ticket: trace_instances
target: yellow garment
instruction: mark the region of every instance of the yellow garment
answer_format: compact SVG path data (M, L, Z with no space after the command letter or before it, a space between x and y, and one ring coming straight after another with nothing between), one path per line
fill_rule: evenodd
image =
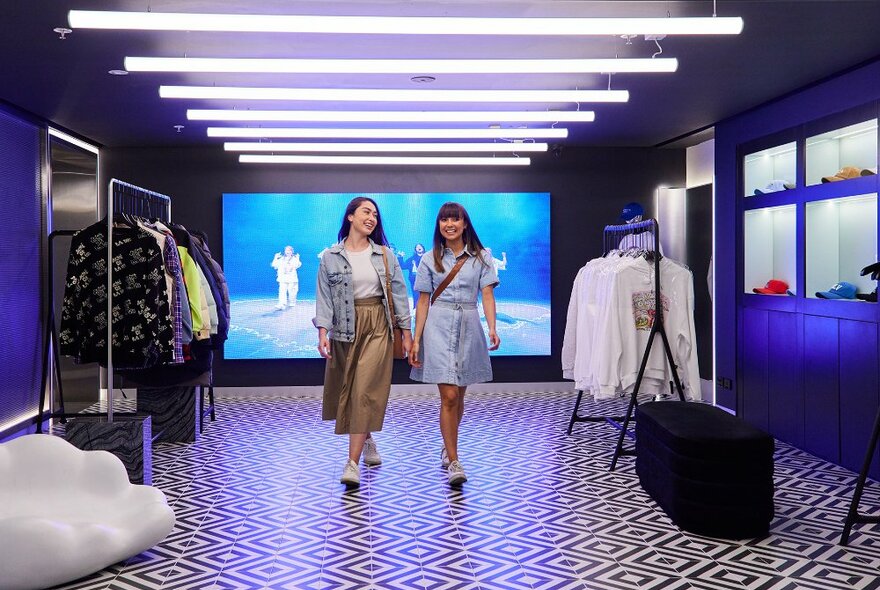
M201 302L203 297L198 267L189 254L187 248L177 245L186 288L187 296L192 317L193 329L194 334L204 329L206 322L202 315L202 309Z
M212 299L209 286L201 268L196 265L196 269L200 283L200 310L202 321L202 328L195 333L195 340L206 340L210 338L212 326L208 298Z
M218 317L217 306L212 293L210 285L201 267L197 267L198 269L202 288L202 292L205 296L206 302L205 300L206 307L202 310L203 316L207 310L210 325L209 332L209 336L218 333L218 328L219 322Z

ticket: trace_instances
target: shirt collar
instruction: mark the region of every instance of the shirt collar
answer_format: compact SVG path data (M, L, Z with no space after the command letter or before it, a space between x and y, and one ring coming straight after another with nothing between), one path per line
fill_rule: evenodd
M341 240L329 248L329 252L337 253L341 253L344 249L344 240ZM368 238L368 241L373 252L378 254L382 254L383 248L382 246L374 242L372 239Z
M472 250L471 250L466 246L462 252L467 254L471 257L474 257L475 255ZM444 246L444 254L448 252L451 255L455 258L455 255L451 248Z

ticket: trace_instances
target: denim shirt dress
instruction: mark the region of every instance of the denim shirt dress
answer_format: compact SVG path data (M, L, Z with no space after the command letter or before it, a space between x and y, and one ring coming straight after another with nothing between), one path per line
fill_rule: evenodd
M478 295L484 287L499 283L498 276L490 257L485 250L481 253L486 265L474 256L470 256L453 280L429 309L423 331L419 354L422 366L411 370L411 379L427 383L442 383L463 386L492 380L492 371L488 351L487 339L483 329L477 304ZM450 248L445 248L442 260L445 271L441 273L435 269L432 251L425 252L418 267L415 291L431 293L437 288L457 261Z

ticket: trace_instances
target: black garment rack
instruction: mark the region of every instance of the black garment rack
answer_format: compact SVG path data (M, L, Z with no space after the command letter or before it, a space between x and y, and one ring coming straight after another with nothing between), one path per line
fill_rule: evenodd
M620 249L621 240L629 236L634 236L627 241L632 242L632 248L643 251L654 262L655 296L654 306L655 312L654 319L625 416L580 416L578 412L584 390L579 390L567 431L570 436L575 422L606 422L620 430L618 441L610 465L611 472L615 469L618 459L622 456L635 456L635 449L624 449L624 441L626 437L633 439L634 435L628 430L637 401L638 394L656 334L660 334L667 359L670 364L675 388L681 401L685 401L683 390L665 330L661 294L659 237L659 223L654 218L635 223L605 226L603 233L603 256Z
M841 537L840 544L846 546L849 540L850 533L854 524L880 523L880 516L862 515L859 510L861 498L867 479L871 463L880 443L880 408L878 408L873 429L866 452L862 468L856 482L855 489L847 515Z
M113 389L112 340L112 289L113 275L112 270L113 220L114 214L133 215L146 218L157 218L165 223L171 223L171 197L115 179L111 179L108 186L107 201L108 247L107 251L108 323L107 365L106 369L108 398L107 411L89 415L106 416L108 421L113 421L112 393ZM66 423L66 418L82 415L65 413L60 371L57 331L55 327L53 270L54 266L54 241L57 237L74 235L75 230L54 230L48 236L48 257L49 263L48 284L48 309L45 315L47 319L43 355L43 366L36 431L41 434L43 421L47 418L59 418L62 423ZM47 387L52 376L58 389L59 409L46 415L45 408Z

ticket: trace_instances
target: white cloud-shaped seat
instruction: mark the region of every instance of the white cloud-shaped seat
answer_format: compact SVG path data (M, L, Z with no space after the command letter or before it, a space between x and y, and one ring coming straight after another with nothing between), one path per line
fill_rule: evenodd
M24 436L0 445L0 590L24 590L45 588L77 579L149 549L164 539L174 527L175 517L162 492L154 487L130 484L124 464L107 451L82 451L58 437L43 434Z

